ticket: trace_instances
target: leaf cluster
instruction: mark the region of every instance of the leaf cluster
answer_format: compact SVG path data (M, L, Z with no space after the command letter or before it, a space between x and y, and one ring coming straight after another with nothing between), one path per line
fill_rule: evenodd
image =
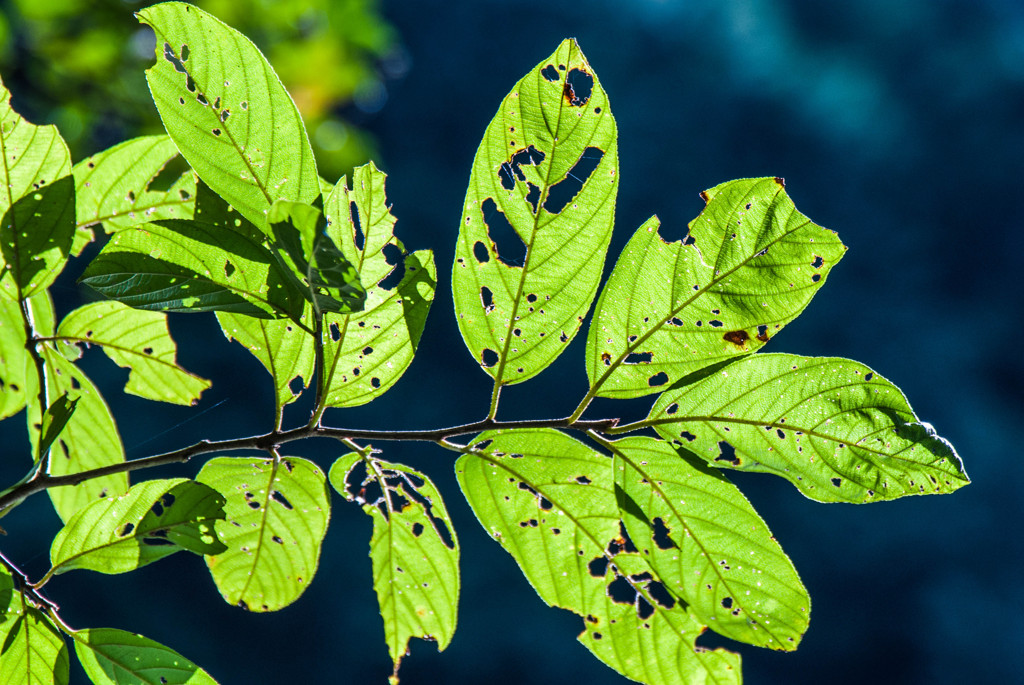
M0 516L36 492L47 491L64 525L51 543L50 570L34 583L3 556L0 672L11 682L67 682L67 635L92 682L214 682L204 670L150 639L113 629L72 629L41 589L65 571L128 572L182 550L201 555L225 602L253 612L274 612L297 601L314 578L335 492L373 520L369 550L394 682L414 636L448 646L456 629L461 549L446 506L429 475L384 458L387 441L423 440L455 453L458 484L485 531L512 556L542 600L581 617L580 643L621 675L645 683L741 682L740 656L726 648L706 649L698 639L708 629L739 643L785 651L796 649L809 624L810 598L789 558L727 473L730 469L774 473L820 502L867 502L954 491L969 481L954 448L918 419L898 388L858 362L759 351L806 308L846 249L837 236L797 211L780 178L740 179L702 192L706 205L681 241L665 241L655 216L636 229L603 286L601 276L612 233L619 178L616 125L605 90L575 41L567 40L514 86L488 126L474 160L458 232L452 276L455 315L467 348L494 385L484 419L468 425L413 431L371 431L326 425L325 411L366 404L394 386L415 355L435 292L437 273L430 250L408 251L396 236L383 173L370 163L335 182L320 178L299 111L264 57L246 37L193 6L170 1L138 13L157 35L156 62L145 74L168 135L131 139L74 165L55 127L35 127L12 111L3 92L0 137L5 156L0 291L0 419L25 410L32 443L30 472L0 495ZM274 422L263 435L210 442L126 462L113 415L77 362L83 347L96 345L129 373L125 391L151 400L194 405L210 383L180 368L166 322L167 312L215 312L222 331L261 361L274 384ZM510 422L496 419L502 387L527 381L549 367L579 333L592 306L583 360L590 388L570 417ZM48 289L98 228L111 235L79 280L105 297L56 319ZM636 398L654 395L649 415L633 423L584 416L594 398ZM195 477L128 482L128 473L215 453ZM282 450L286 443L313 437L333 439L340 452L328 469ZM284 427L284 408L308 390L316 397L308 424ZM179 154L190 169L162 191L152 181Z

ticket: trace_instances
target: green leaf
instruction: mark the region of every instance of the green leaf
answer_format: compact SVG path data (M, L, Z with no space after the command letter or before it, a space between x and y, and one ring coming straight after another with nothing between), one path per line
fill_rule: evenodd
M414 357L436 289L436 270L432 252L426 249L402 256L406 249L393 233L395 221L386 200L385 175L370 164L355 168L351 190L343 177L324 201L328 235L358 271L367 293L364 311L353 314L330 314L325 315L323 335L327 406L344 407L365 404L390 389L404 373Z
M71 173L70 152L55 126L36 126L26 121L11 108L9 91L0 82L0 147L3 151L4 163L0 168L0 278L0 296L18 300L39 292L52 284L63 268L69 254L74 233L74 183Z
M203 484L180 479L145 481L134 486L123 496L106 498L91 504L74 515L55 537L51 547L51 569L47 576L56 575L75 569L87 569L106 574L116 574L134 570L181 550L187 550L197 554L218 554L226 549L214 532L214 519L224 519L224 498L213 489Z
M167 132L199 177L261 230L267 229L266 213L277 198L310 205L320 193L315 161L297 108L264 56L246 37L200 9L180 2L166 2L141 10L137 15L140 21L153 27L156 34L156 64L146 72L149 87Z
M761 178L727 182L703 193L707 206L692 223L685 240L666 243L658 233L659 223L656 217L645 223L627 244L600 297L587 338L587 367L592 396L628 398L659 392L686 375L717 362L756 351L804 309L846 249L834 232L821 228L799 213L785 192L781 179Z
M216 681L205 671L175 651L143 636L111 628L83 629L72 633L76 653L87 676L97 685L216 685Z
M360 311L364 305L366 293L359 280L359 275L326 233L326 223L322 213L314 207L279 199L270 209L268 217L274 239L274 244L285 263L297 277L301 288L313 305L316 312L347 312Z
M544 602L572 611L584 618L584 629L578 639L600 659L625 676L652 685L664 683L739 683L739 656L722 650L706 651L694 645L704 628L633 544L622 521L614 489L612 460L562 433L549 429L521 429L482 433L456 462L456 473L463 492L484 528L512 555Z
M566 39L553 54L530 72L512 90L489 125L475 157L464 208L453 271L453 295L459 327L467 347L488 373L501 384L518 383L538 374L562 352L576 334L597 290L612 229L618 181L616 130L605 92L575 41Z
M865 502L894 499L905 495L949 493L970 482L951 443L937 436L930 425L920 422L898 388L860 363L838 358L809 358L783 354L762 354L742 359L667 391L658 399L645 422L667 439L684 446L716 467L774 473L792 481L805 496L823 502Z
M330 469L329 479L336 491L350 501L358 502L373 521L373 532L370 544L374 584L384 622L386 640L396 673L412 637L435 640L440 652L448 646L456 628L459 588L459 546L450 517L434 484L423 474L409 467L351 453L338 459ZM373 501L368 492L378 494Z
M229 549L222 554L206 558L213 580L227 603L255 612L276 611L295 602L311 581L317 569L321 545L329 522L330 506L323 472L312 462L297 457L284 457L277 463L273 459L221 457L209 460L196 479L215 488L226 497L226 520L217 525L217 532Z
M90 380L78 367L49 345L43 345L41 350L47 369L48 396L57 397L66 394L77 402L75 412L51 448L48 473L54 476L67 475L123 462L126 457L116 425L108 407L97 389ZM66 523L75 513L100 498L121 495L128 490L127 474L121 473L94 478L74 486L63 486L47 490L57 512ZM40 454L35 444L42 426L38 405L34 400L27 403L29 430L35 454ZM29 376L29 397L35 397L38 388L34 373Z
M0 568L0 621L6 616L14 594L14 580L8 569Z
M80 280L107 297L139 309L188 312L225 311L266 318L301 317L303 297L267 249L257 242L237 232L195 221L166 220L117 232L86 269Z
M793 566L761 518L737 488L720 473L686 452L677 453L668 443L648 437L629 437L607 445L614 453L617 491L627 530L653 568L672 593L682 598L699 621L721 634L741 642L787 651L795 649L808 626L810 599Z
M276 415L280 414L281 407L297 399L312 377L314 362L314 337L289 319L269 320L222 312L217 312L217 319L226 337L239 343L255 356L272 376L275 389ZM311 326L311 307L307 305L301 320L307 327Z
M0 296L0 419L14 415L24 407L26 402L26 390L30 381L26 376L35 374L33 363L25 347L26 337L20 301Z
M37 461L46 452L61 433L73 415L79 398L70 399L66 392L51 403L51 404L43 415L36 457Z
M5 618L0 625L0 642L3 646L0 652L0 681L8 685L67 685L69 678L69 660L67 647L61 634L48 617L28 603L20 592L15 592L11 595Z
M144 398L184 405L195 405L210 382L189 373L177 365L175 344L167 328L166 314L133 309L114 301L90 303L69 313L58 327L57 337L66 342L98 345L117 365L131 369L125 391Z
M92 239L92 232L86 228L101 223L105 231L110 233L143 223L163 219L193 219L197 181L191 172L184 173L165 190L155 190L150 187L155 178L179 153L173 141L166 135L153 135L127 140L77 163L72 170L75 179L77 236L75 246L84 247L79 237L85 236L87 241Z

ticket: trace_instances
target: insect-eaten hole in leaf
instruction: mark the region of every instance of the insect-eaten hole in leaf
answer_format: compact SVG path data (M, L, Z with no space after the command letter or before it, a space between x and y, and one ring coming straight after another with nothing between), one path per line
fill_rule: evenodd
M541 192L539 186L527 181L527 187L528 191L525 199L531 205L531 213L536 214Z
M559 80L560 76L559 72L554 65L550 64L541 70L541 74L544 78L550 82L555 82Z
M355 201L350 201L349 207L350 215L354 233L354 243L358 251L363 251L365 243L365 237L362 229L358 206Z
M135 527L133 523L129 522L122 527L119 533L119 537L124 537L132 533Z
M650 387L656 387L667 384L669 381L668 375L664 372L660 372L648 378L648 383Z
M630 553L636 553L639 551L632 541L627 532L624 524L620 519L619 526L620 532L619 537L611 539L606 548L606 553L610 558L621 552Z
M737 455L734 447L726 441L719 441L717 444L720 454L713 460L716 462L726 462L731 464L734 466L738 466L742 463Z
M605 576L609 565L609 560L604 556L599 556L588 562L588 573L594 577L601 578Z
M280 536L276 535L272 535L272 541L278 544L283 544L283 540Z
M224 268L225 276L230 278L236 270L233 264L228 260L226 260Z
M371 385L374 389L379 389L381 386L381 382L379 378L377 377L371 377L370 381Z
M531 145L526 148L519 150L512 155L508 161L501 164L498 171L498 179L504 189L511 191L515 189L516 180L525 181L526 177L520 166L525 165L537 165L546 158L545 152L538 150L535 146Z
M487 232L496 256L499 261L507 266L520 267L525 263L526 253L526 246L522 239L509 222L504 213L499 210L493 198L487 198L481 205L482 216L487 228Z
M305 387L305 383L301 375L298 375L289 381L288 386L289 391L291 392L293 396L299 396Z
M490 260L490 256L485 244L481 241L477 241L474 243L473 252L474 256L479 263L486 263Z
M594 83L594 79L592 75L585 71L579 68L573 68L568 72L563 89L563 94L570 106L581 107L585 105L589 100L592 94Z
M635 365L638 364L648 364L652 362L653 356L653 352L643 352L639 353L630 353L625 359L623 363Z
M168 539L168 532L165 530L155 530L142 538L142 543L151 546L172 546L176 544Z
M723 339L743 349L746 349L746 343L750 336L746 331L741 329L742 330L737 330L728 332L723 335ZM716 322L709 322L713 325Z
M329 326L329 333L332 341L337 342L341 339L341 335L340 328L337 322L332 322Z
M573 200L596 169L604 155L604 151L595 147L587 147L572 168L567 171L565 177L550 187L543 207L549 214L559 214Z
M831 484L835 487L839 488L842 484L842 479L837 477L835 477L830 479Z
M481 302L485 312L488 314L495 310L492 291L487 286L481 286L480 292Z
M392 243L388 243L383 247L381 251L385 259L386 263L394 267L391 272L380 281L379 285L382 289L391 290L397 287L401 282L405 275L405 264L403 252L398 246Z
M708 324L713 327L718 328L722 327L724 324L720 320L714 319L716 320L712 320L708 321Z
M496 365L499 360L499 356L497 352L489 348L485 348L481 354L481 363L484 368L490 368Z
M277 490L273 490L270 494L270 499L271 499L278 503L286 509L290 510L294 509L292 505L289 501L281 492Z
M180 73L186 74L187 70L182 62L187 61L187 45L182 45L182 53L183 59L180 59L176 56L172 47L168 42L164 42L164 58L174 66L174 69Z
M814 255L813 261L811 262L811 266L816 269L822 268L824 261L822 257L818 255Z
M768 334L768 325L758 325L756 339L762 342L768 342L770 338Z
M420 537L424 531L424 527L422 523L418 522L414 522L411 528L411 531L414 537Z
M661 517L655 517L652 521L652 538L658 548L663 550L667 549L676 548L677 546L670 536L670 530Z

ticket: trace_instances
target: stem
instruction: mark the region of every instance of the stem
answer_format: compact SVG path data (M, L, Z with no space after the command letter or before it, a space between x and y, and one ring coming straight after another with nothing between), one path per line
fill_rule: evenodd
M323 343L323 313L317 310L314 314L314 334L315 365L314 374L316 385L316 393L315 406L308 426L314 427L319 425L326 407L325 402L326 385Z
M33 360L36 372L38 388L37 399L39 406L39 416L40 424L37 435L37 450L42 441L42 422L48 407L45 363L36 345L35 336L34 321L28 299L23 297L19 287L19 297L26 340L25 349ZM49 469L49 456L50 452L48 448L45 453L37 453L36 458L37 466L37 473L46 473ZM30 425L29 430L33 430Z
M570 416L569 419L570 423L575 423L580 418L595 396L595 388L591 387L588 391L584 398Z
M55 611L60 608L57 604L44 596L38 591L37 587L30 582L26 574L17 566L0 552L0 562L11 574L15 582L15 588L24 595L26 595L32 600L33 604Z
M619 426L613 427L604 432L610 435L618 435L649 427L651 425L646 418L641 420Z
M502 385L498 379L495 379L494 388L493 386L489 411L486 419L491 420L495 418L498 406Z

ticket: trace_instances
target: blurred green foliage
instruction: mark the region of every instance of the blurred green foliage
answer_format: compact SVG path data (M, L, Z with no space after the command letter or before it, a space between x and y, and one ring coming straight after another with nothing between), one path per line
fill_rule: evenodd
M15 96L15 107L32 120L57 124L76 161L129 137L163 131L143 74L154 60L152 30L138 23L132 13L154 2L145 0L9 0L0 4L0 70ZM304 117L321 175L333 181L374 154L372 138L351 122L379 110L387 96L385 81L405 72L404 54L395 30L382 19L377 0L196 0L192 2L250 37L271 61Z

